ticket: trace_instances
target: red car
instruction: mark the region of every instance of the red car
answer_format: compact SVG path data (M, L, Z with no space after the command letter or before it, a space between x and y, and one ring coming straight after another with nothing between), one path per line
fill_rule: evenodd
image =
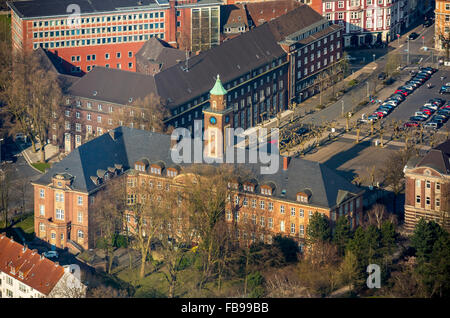
M388 114L384 114L383 112L375 112L374 114L378 116L379 118L383 118Z
M428 109L420 109L420 111L427 114L428 115L430 115L434 112L432 110Z
M396 90L394 94L400 94L404 96L407 96L409 93L407 91L403 90Z
M420 125L419 123L411 121L412 122L406 122L404 125L404 127L419 127Z
M450 109L450 105L444 105L446 106L443 106L439 109Z

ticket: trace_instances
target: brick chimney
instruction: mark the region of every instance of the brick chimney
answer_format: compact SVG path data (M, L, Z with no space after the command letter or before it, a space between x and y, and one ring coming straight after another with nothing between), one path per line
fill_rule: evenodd
M287 171L288 169L288 167L290 159L289 157L283 157L283 171Z

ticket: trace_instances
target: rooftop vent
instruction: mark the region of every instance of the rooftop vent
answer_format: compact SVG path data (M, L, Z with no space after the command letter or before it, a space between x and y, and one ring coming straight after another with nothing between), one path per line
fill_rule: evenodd
M133 97L130 97L129 100L130 103L133 102Z
M97 96L98 92L96 91L94 91L93 94L93 96Z

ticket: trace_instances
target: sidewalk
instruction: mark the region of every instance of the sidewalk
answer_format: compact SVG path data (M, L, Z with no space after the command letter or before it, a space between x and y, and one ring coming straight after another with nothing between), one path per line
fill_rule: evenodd
M32 164L37 163L41 161L40 143L36 143L36 152L33 152L31 144L25 148L25 144L16 141L16 145L19 147L24 158L30 166L37 171L42 172L34 167ZM45 145L45 158L48 163L52 163L60 161L59 154L59 147L51 144Z

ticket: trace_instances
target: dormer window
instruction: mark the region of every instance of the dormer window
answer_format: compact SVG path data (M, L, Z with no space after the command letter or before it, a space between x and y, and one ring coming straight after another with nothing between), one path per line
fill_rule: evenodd
M310 191L310 190L307 189L301 192L297 193L297 201L300 202L308 203L309 201L309 199L312 194Z
M145 172L145 166L142 164L140 164L136 163L135 166L135 170Z
M269 188L261 188L261 194L266 195L272 195L272 190Z
M228 182L228 188L234 189L238 189L238 183L232 182Z
M19 271L19 278L23 279L24 278L23 274L24 273Z
M168 169L167 174L168 177L173 177L177 176L177 171L172 169Z
M244 191L253 192L254 192L254 186L249 184L244 184L243 189L244 187Z
M159 174L160 176L161 172L161 168L155 167L151 167L151 173L155 174Z

